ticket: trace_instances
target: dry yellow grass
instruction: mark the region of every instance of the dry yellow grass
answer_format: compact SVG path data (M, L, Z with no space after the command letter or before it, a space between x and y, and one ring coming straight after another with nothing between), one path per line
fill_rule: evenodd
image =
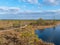
M28 44L32 45L36 44L34 45L55 45L51 43L47 43L41 40L42 39L38 39L38 37L36 37L35 33L34 35L34 30L38 28L43 28L52 27L50 26L35 26L30 25L26 26L26 27L22 29L20 28L15 28L17 29L11 28L10 30L10 28L4 31L5 30L0 30L0 45L28 45ZM27 20L29 21L25 20L27 21L23 20L22 21L16 20L0 20L0 29L3 28L5 28L13 26L13 24L18 24L23 25L28 24L32 22L36 22L37 21L29 20L31 21ZM19 42L13 42L17 40ZM34 41L35 39L35 43ZM16 40L13 40L14 39ZM9 44L9 42L10 42L10 43ZM15 43L16 43L17 44L15 44ZM30 43L31 43L32 44L30 44Z

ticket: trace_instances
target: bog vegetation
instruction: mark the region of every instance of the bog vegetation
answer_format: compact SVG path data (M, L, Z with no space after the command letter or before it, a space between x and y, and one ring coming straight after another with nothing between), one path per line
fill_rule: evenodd
M56 20L52 20L48 21L50 20L45 20L41 18L37 20L35 21L37 22L31 23L29 24L34 25L42 25L40 26L49 25L55 25L56 24Z
M38 37L34 32L32 25L49 25L53 24L51 20L51 22L43 20L44 19L41 19L37 20L29 20L31 21L27 20L29 21L25 20L21 21L17 20L0 20L0 31L1 29L0 34L0 45L53 45L55 44L45 42L38 38ZM29 25L24 28L19 28L24 26L27 25ZM7 31L4 31L5 30Z
M54 45L51 43L47 43L38 38L34 33L34 32L28 29L14 29L16 30L3 32L0 34L0 45Z

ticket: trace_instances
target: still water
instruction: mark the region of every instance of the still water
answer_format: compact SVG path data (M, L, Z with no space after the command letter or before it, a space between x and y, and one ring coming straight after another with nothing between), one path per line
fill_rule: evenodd
M60 25L58 25L54 28L47 28L43 30L36 30L35 32L37 36L38 34L38 38L40 38L45 41L47 42L51 42L55 44L56 45L60 45Z

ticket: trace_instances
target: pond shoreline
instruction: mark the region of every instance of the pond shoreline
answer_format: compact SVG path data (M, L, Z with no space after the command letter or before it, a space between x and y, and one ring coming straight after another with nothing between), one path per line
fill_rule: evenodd
M33 26L33 27L35 30L38 29L42 30L48 28L53 28L57 26L58 25L60 25L60 22L57 23L53 25L46 25L42 26L42 25L37 26Z
M60 24L58 24L53 27L51 24L52 27L50 29L49 25L48 28L44 29L43 31L38 29L37 31L36 29L36 34L39 36L37 37L43 40L43 41L47 41L48 40L47 44L48 42L52 42L56 45L60 45L59 41L60 43L60 35L59 37L60 33ZM45 39L45 37L46 37L46 38Z
M47 28L51 28L56 26L58 25L47 25L45 26L32 26L33 30L38 30L36 29L43 30Z

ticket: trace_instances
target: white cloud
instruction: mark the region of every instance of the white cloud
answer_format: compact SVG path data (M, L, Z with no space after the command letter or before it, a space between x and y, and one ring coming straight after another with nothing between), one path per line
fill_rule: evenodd
M43 3L42 4L38 1L40 0L18 0L19 2L23 2L27 3L40 5L44 4L48 5L52 5L57 6L55 5L60 5L60 0L42 0Z
M38 2L38 0L19 0L20 3L21 1L33 4L37 4Z
M59 12L60 12L60 9L56 9L58 10L44 10L40 12L56 12L54 13Z
M20 8L16 7L0 7L0 14L15 14L20 12Z
M59 5L60 4L60 0L43 0L44 3L52 5Z
M55 0L45 0L51 3L55 3L57 1Z
M37 5L38 1L39 0L28 0L28 2L32 3L36 3Z

